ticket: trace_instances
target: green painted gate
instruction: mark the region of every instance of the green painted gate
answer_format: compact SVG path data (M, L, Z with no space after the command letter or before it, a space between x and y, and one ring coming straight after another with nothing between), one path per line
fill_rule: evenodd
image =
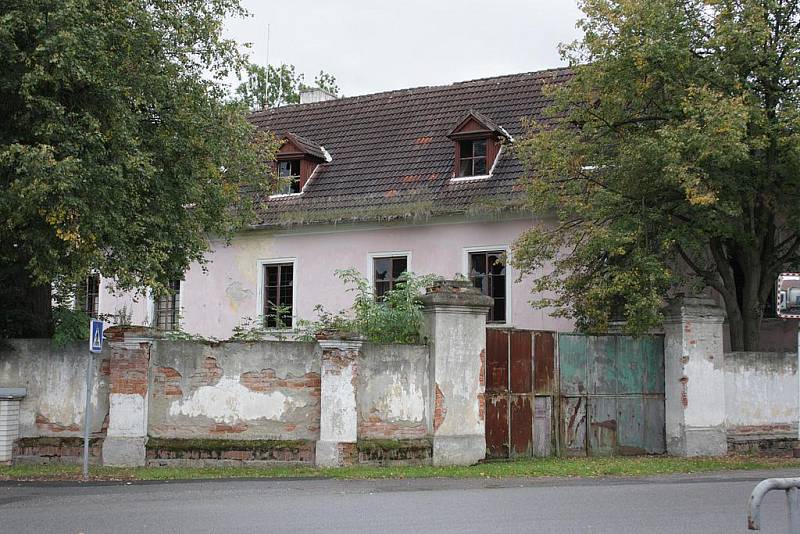
M619 335L594 336L575 334L558 334L559 371L559 431L561 455L661 454L665 452L664 362L663 336L644 336L637 338Z

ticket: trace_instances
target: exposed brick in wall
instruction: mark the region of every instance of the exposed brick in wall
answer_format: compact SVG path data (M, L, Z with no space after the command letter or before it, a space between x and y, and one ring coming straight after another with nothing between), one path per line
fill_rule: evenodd
M277 462L314 463L314 441L301 441L294 443L265 441L261 442L244 441L239 445L233 441L222 441L224 448L216 447L204 447L202 443L195 446L182 445L178 447L173 447L159 443L160 440L153 440L152 444L148 443L146 455L149 465L159 465L159 461L165 465L178 460L187 463L210 463L207 461L231 461L244 463L253 462ZM182 440L173 440L179 442Z
M181 397L183 393L181 386L181 380L182 376L178 371L171 367L156 367L154 371L153 378L154 396L177 397Z
M365 420L359 421L358 432L359 439L408 439L421 438L426 436L427 432L425 425L421 423L415 424L388 422L382 420L378 415L372 414Z
M483 349L480 353L480 361L481 363L480 368L479 383L481 387L485 387L486 375L486 349Z
M271 392L277 389L283 388L294 389L313 389L311 395L315 397L320 397L320 387L321 383L320 376L316 373L307 373L301 377L293 377L290 375L285 378L277 377L274 369L263 369L260 371L254 371L242 373L240 377L240 383L251 391L260 392Z
M194 373L190 377L190 389L193 390L203 386L215 386L223 376L223 370L218 364L216 358L210 357L206 357L201 366L196 369Z
M118 347L113 348L110 364L110 394L137 394L146 397L148 384L149 345L144 344L140 347L135 349Z
M478 415L480 421L485 421L486 405L486 397L484 393L479 393L478 395L479 411Z
M323 352L322 359L325 364L325 372L329 374L341 374L342 370L352 364L355 365L355 363L358 352L354 350L343 350L326 348Z
M433 424L434 432L438 430L445 418L447 413L444 396L438 384L436 384L435 391L434 419Z
M218 423L213 424L209 429L209 433L217 435L231 433L241 433L247 431L248 425L242 422L236 422L232 424Z
M83 438L75 437L62 438L54 437L39 437L37 438L22 438L16 441L13 448L13 454L15 462L28 463L77 463L81 460L83 452ZM91 438L89 448L90 458L97 460L101 455L102 439Z
M341 466L350 466L355 465L358 461L358 449L356 443L338 443L337 446L339 456L341 459Z
M53 422L41 414L36 414L35 419L35 423L38 430L48 433L76 432L80 432L82 429L80 425L74 423L67 426Z

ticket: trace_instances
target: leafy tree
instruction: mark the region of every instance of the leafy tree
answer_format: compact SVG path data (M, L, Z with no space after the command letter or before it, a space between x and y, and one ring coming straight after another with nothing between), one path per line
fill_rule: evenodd
M245 14L237 0L138 0L43 2L28 0L8 0L0 10L0 286L6 296L13 291L15 300L0 297L0 327L5 335L47 335L51 282L65 288L81 280L92 269L98 269L104 277L114 277L121 289L150 287L164 291L169 280L179 278L193 261L202 261L211 235L226 238L250 216L250 207L242 191L266 185L274 145L247 122L243 106L230 102L221 81L231 69L238 69L245 63L234 42L221 37L224 19ZM35 319L26 329L23 319Z
M552 87L555 103L546 120L533 125L519 147L520 156L533 170L529 185L530 207L558 215L557 224L532 228L515 245L516 264L527 274L553 261L554 271L536 278L535 289L559 295L539 301L538 305L553 305L587 330L604 330L610 320L625 320L629 331L641 332L660 323L662 305L670 292L714 288L724 300L734 350L758 349L760 324L778 272L800 266L800 114L798 108L800 69L800 3L794 0L582 0L584 38L562 49L574 69L574 77L561 87Z
M296 72L294 65L282 64L278 66L269 65L265 67L254 64L248 64L239 75L240 83L236 89L236 93L243 103L253 110L260 110L288 104L295 104L300 102L300 92L317 86L336 95L340 92L335 82L335 77L322 71L315 77L314 86L304 84L304 75Z

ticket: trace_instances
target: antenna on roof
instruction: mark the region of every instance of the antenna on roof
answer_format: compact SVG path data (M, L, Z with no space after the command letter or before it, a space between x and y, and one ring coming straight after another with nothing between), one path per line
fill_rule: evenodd
M266 77L265 98L264 107L266 110L269 106L269 84L270 68L269 59L270 37L270 25L268 22L267 27L267 32L266 55Z

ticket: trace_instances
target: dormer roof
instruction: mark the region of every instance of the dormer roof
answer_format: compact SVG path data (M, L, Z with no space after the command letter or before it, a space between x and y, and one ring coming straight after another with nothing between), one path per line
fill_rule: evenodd
M459 138L470 137L478 135L492 135L507 138L510 142L510 136L505 130L486 115L470 108L460 119L452 129L448 132L447 137L454 140Z
M309 139L300 136L291 132L287 132L277 137L284 140L278 152L278 157L291 157L306 156L323 161L328 161L330 157L323 146Z

